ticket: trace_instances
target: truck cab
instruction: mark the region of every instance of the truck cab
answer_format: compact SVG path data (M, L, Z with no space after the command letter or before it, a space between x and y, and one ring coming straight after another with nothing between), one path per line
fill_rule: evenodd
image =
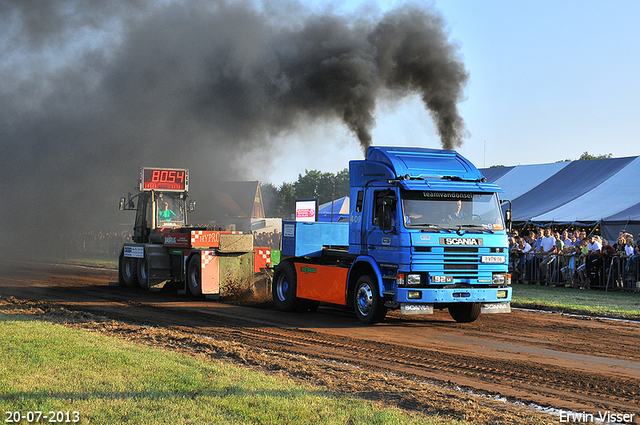
M393 298L392 304L415 310L429 312L431 305L448 307L453 315L464 321L471 321L480 311L507 309L510 296L510 278L507 273L508 255L507 227L500 206L499 195L502 191L496 185L487 183L480 172L467 160L457 152L428 149L371 147L368 151L367 160L350 162L351 197L356 200L351 210L349 236L349 253L369 257L380 266L382 295Z
M359 319L367 324L382 320L388 309L398 309L403 314L432 314L434 309L447 309L457 322L472 322L482 313L505 313L510 311L511 290L508 269L508 245L507 230L509 223L504 220L499 198L501 189L494 184L489 184L473 164L457 152L423 148L369 147L366 160L350 161L350 215L348 232L339 237L330 236L343 223L329 223L334 229L325 228L314 240L323 247L306 255L307 263L347 268L344 282L329 277L337 272L328 268L324 280L339 286L328 290L344 294L344 304L353 307ZM313 300L324 301L322 288L308 289L310 278L296 271L296 292L304 297L313 294ZM294 238L304 238L305 225L285 231ZM274 278L274 300L278 306L279 275L277 269ZM341 245L345 253L337 256L335 249L327 250ZM286 247L293 244L283 239L283 254L287 255ZM297 258L294 264L304 266L303 259Z

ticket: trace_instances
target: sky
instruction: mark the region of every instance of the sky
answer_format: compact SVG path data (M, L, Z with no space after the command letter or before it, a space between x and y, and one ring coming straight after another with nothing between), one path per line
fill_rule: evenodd
M277 185L294 181L307 170L337 172L347 167L350 159L362 159L367 145L455 148L479 167L543 163L579 158L584 151L617 157L640 155L640 86L637 82L640 69L640 1L477 1L465 0L397 2L393 1L245 0L0 0L0 197L9 206L3 218L13 224L4 238L24 239L23 235L90 227L131 222L117 210L118 198L135 191L140 166L190 168L192 198L198 199L198 213L205 220L210 188L218 180L256 180Z
M469 135L457 150L479 167L543 163L579 158L584 151L594 155L611 154L615 157L640 155L640 29L636 19L640 14L640 2L619 0L609 2L593 1L497 1L450 0L430 2L444 16L450 39L457 44L469 75L464 99L458 106ZM373 139L376 145L441 147L429 115L416 96L409 96L394 108L378 107ZM324 146L296 159L296 170L271 173L273 181L294 181L305 169L338 170L361 153L356 144L349 142L350 134L337 128L335 134L320 134L335 141L334 153L326 155ZM396 2L378 1L374 2L335 2L338 9L347 12L363 7L379 7L382 11L397 6Z

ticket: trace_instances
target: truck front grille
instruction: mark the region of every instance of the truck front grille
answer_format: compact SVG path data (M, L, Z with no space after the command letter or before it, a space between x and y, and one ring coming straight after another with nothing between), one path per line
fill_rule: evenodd
M445 275L451 276L455 279L478 279L478 247L444 247L444 263L443 267Z

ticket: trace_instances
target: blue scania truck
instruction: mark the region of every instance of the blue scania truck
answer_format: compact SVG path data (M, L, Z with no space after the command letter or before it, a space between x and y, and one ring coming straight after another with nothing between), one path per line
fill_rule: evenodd
M321 302L347 306L354 309L360 322L372 324L382 321L389 310L398 310L403 314L432 314L435 309L447 309L456 322L473 322L483 313L509 313L512 294L508 269L508 245L507 230L510 224L510 210L502 211L499 195L503 192L497 185L488 183L474 165L455 151L420 148L370 147L365 160L350 161L350 221L336 223L283 221L281 263L275 268L272 287L274 303L278 309L286 311L314 311Z

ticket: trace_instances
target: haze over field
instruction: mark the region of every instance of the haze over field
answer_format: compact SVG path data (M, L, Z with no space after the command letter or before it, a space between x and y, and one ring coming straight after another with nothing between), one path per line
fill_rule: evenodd
M133 215L117 211L117 198L135 190L139 166L185 167L191 170L192 194L200 201L196 219L207 220L207 185L216 179L260 179L261 171L281 167L305 152L290 152L285 158L266 155L273 146L286 150L282 143L290 134L303 134L306 126L327 123L345 128L364 152L371 143L377 104L391 104L408 95L420 96L444 147L451 149L461 146L466 126L456 107L463 97L468 74L458 52L458 46L449 42L443 17L432 8L413 5L358 16L314 11L294 1L273 3L182 1L173 2L80 0L31 2L6 1L0 8L1 43L0 90L3 197L13 207L6 209L11 222L18 224L11 236L27 241L44 233L89 229L117 223L132 223ZM311 146L323 140L307 140Z

